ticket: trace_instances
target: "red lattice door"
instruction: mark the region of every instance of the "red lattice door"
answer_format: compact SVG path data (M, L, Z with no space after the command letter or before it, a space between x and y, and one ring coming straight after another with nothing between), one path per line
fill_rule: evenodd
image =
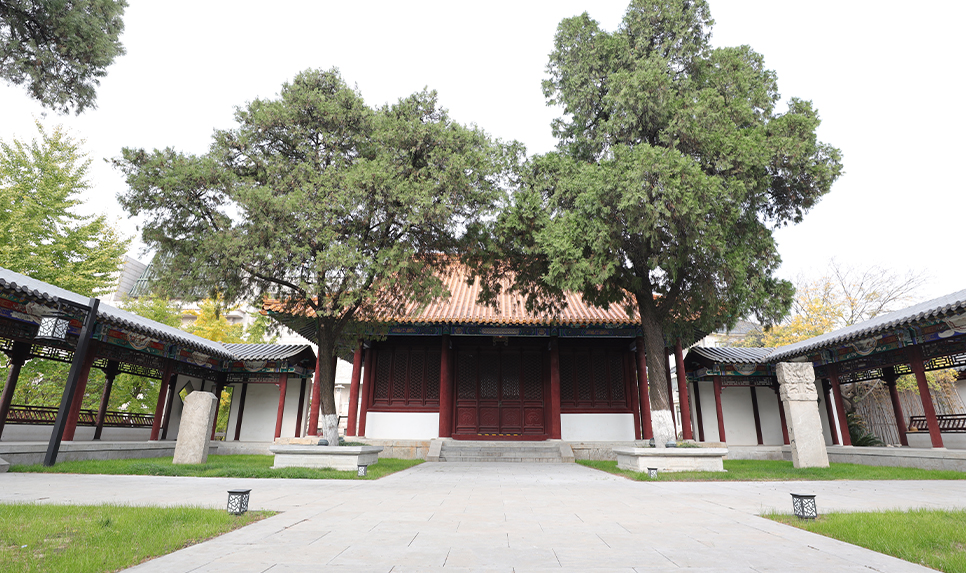
M518 349L468 349L457 352L456 384L457 390L456 421L456 433L462 437L501 438L510 439L528 437L545 438L545 411L543 385L542 360L539 351L522 351Z

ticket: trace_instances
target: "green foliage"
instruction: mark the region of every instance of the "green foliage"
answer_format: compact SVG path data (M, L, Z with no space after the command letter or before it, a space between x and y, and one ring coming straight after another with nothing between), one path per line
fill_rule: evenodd
M658 481L799 481L850 480L961 480L966 479L966 473L952 470L928 470L915 468L876 466L869 466L857 464L832 463L829 468L794 468L791 461L757 460L723 460L725 472L663 472L659 474ZM636 472L618 469L616 461L577 460L579 464L640 481L651 481L646 472Z
M289 302L289 308L314 326L322 363L331 360L337 344L354 343L353 324L381 313L400 311L408 301L425 301L445 293L438 272L466 248L462 234L493 215L494 204L503 196L499 185L513 150L493 142L481 130L456 124L439 105L435 92L425 90L374 110L334 71L307 70L285 85L276 99L257 99L235 110L236 129L216 132L209 153L199 157L170 150L125 149L114 164L125 173L129 190L118 198L129 214L144 217L143 241L168 263L159 268L159 283L177 293L205 291L229 301L253 300L267 293ZM335 414L332 373L323 369L323 414Z
M234 343L244 342L243 324L231 324L225 315L234 309L226 307L221 298L203 300L199 302L199 310L188 310L187 313L194 316L195 320L184 327L187 332L215 342Z
M31 572L68 571L75 573L97 573L125 569L156 557L199 543L270 516L271 512L249 512L240 516L229 515L222 509L208 509L193 507L141 507L28 504L0 504L0 568L4 571Z
M47 107L66 114L73 106L78 114L88 107L95 107L96 87L115 58L126 53L118 38L123 30L122 14L127 5L126 0L56 0L39 2L35 0L1 0L0 5L0 77L13 85L25 84L30 95Z
M564 115L553 123L559 151L535 158L527 165L511 208L500 216L493 239L478 253L480 272L487 280L486 297L500 290L507 272L517 273L514 289L527 295L531 308L554 303L564 289L581 292L585 300L602 307L617 303L641 315L647 356L663 358L665 345L679 337L687 340L753 314L764 324L775 322L787 313L794 292L790 283L773 277L780 263L772 229L798 221L826 193L842 171L840 150L817 141L818 115L810 102L792 97L781 112L775 73L765 67L763 57L747 46L714 49L709 43L713 21L703 0L633 0L616 32L605 32L586 13L560 22L543 87L549 103L563 107ZM651 369L651 410L669 409L663 364Z
M180 329L182 322L182 310L180 305L173 302L156 294L151 294L133 298L126 298L121 305L122 309L153 321Z
M885 443L869 431L863 418L856 412L848 412L846 416L848 429L850 434L851 442L852 446L861 447L872 447L885 446Z
M74 210L81 204L80 195L91 187L86 178L90 162L80 149L80 143L68 136L60 126L49 133L37 122L40 139L27 143L16 140L0 143L0 230L0 266L86 296L92 296L112 288L129 243L103 216L81 216Z
M373 480L421 464L423 460L409 460L389 458L380 458L376 464L369 466L366 477L359 478L356 471L347 471L309 468L283 468L273 469L274 457L261 455L216 455L208 457L207 463L198 465L172 464L172 458L150 458L140 459L73 461L59 463L49 468L40 464L27 466L12 466L10 471L40 473L63 473L125 475L149 475L203 477L266 478L311 479L352 479Z
M966 545L966 510L915 509L907 511L895 510L860 513L830 513L821 515L815 520L802 520L792 515L771 514L766 517L815 533L826 536L948 573L966 573L966 554L963 550Z

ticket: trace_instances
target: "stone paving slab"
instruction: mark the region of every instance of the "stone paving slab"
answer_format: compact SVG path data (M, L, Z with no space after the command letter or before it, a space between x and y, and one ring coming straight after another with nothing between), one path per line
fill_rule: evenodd
M431 571L559 572L736 572L925 571L929 569L758 517L764 511L790 512L790 492L816 494L820 511L966 507L966 481L786 482L649 483L632 481L573 464L503 464L487 463L423 464L376 481L286 480L8 473L0 475L0 502L155 505L194 505L224 509L229 488L252 488L251 508L281 512L248 527L131 568L137 572L279 572L308 570L397 573Z

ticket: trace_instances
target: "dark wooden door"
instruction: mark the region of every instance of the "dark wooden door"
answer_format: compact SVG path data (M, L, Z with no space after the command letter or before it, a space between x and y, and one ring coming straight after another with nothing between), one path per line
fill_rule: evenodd
M539 350L504 348L468 348L457 351L456 364L456 382L457 394L455 434L459 437L508 438L531 436L535 438L545 438L545 410L543 386L543 360Z

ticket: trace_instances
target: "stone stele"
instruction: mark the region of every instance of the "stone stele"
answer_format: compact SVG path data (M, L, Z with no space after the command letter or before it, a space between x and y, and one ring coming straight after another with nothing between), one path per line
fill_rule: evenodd
M780 395L785 413L794 468L819 467L830 467L818 406L818 395L814 382L814 371L812 363L805 363L779 363L776 369L778 381L780 385Z
M189 393L184 402L173 461L174 464L204 464L207 459L213 422L219 401L213 393L197 391Z

